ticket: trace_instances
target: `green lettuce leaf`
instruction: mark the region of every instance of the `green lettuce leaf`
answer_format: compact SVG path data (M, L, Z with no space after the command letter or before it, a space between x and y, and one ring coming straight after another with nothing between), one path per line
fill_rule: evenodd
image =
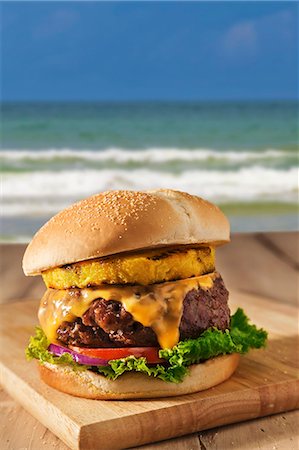
M241 350L240 353L246 353L252 348L259 348L264 347L267 339L267 332L262 329L258 329L254 324L249 324L249 320L242 309L239 308L236 312L231 318L231 328L230 332L232 339L236 345L240 346Z
M248 318L240 307L231 318L231 322L230 329L223 332L215 328L211 328L202 333L199 338L181 341L171 349L161 349L159 353L160 357L165 359L168 363L164 364L148 365L145 358L137 358L133 356L109 361L109 366L98 366L95 370L107 377L114 380L126 372L131 371L140 372L155 377L159 378L165 381L178 383L182 381L188 372L188 366L192 364L200 362L219 355L235 353L244 353L248 352L250 348L260 348L265 346L267 338L267 333L264 329L259 329L254 325L250 324ZM49 343L45 335L41 329L37 327L35 336L31 338L26 353L28 359L37 358L41 363L48 362L55 364L67 364L72 366L76 370L86 370L90 368L74 362L70 354L67 353L60 356L56 356L47 351Z
M86 370L90 367L81 365L74 361L70 353L65 353L59 356L54 355L47 350L50 343L47 339L46 335L40 327L35 328L36 333L35 336L31 336L29 342L28 346L25 351L25 353L27 360L37 359L42 363L49 362L47 363L55 364L70 365L75 370Z
M172 366L167 364L166 366L160 364L152 365L148 365L145 357L137 358L133 356L129 356L129 357L116 360L109 361L109 366L105 367L102 366L98 367L98 372L103 374L109 378L114 380L124 373L130 371L141 372L150 376L156 377L166 381L178 383L178 382L182 381L188 370L186 366Z

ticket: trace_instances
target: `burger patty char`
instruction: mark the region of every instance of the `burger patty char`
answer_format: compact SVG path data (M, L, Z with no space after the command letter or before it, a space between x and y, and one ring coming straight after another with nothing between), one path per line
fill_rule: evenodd
M152 328L143 326L140 322L135 321L130 313L126 311L122 304L118 301L99 298L93 301L91 305L81 318L77 318L74 322L63 322L57 330L58 340L64 344L85 347L113 347L136 346L140 347L151 346L158 346L157 337ZM180 326L180 340L195 338L208 328L213 327L223 330L229 327L230 315L228 304L228 292L224 285L222 278L218 276L210 289L192 289L186 295L183 302L183 311Z

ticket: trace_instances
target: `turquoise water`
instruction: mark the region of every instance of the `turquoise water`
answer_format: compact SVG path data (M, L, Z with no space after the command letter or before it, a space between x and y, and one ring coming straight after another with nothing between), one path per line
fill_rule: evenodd
M4 104L2 111L2 147L8 149L35 149L62 148L103 150L110 147L139 150L151 147L168 148L186 148L190 149L205 148L224 150L258 149L276 148L286 150L296 150L297 106L295 102L283 102L257 103L253 102L227 103L208 103L74 103Z
M298 105L294 102L249 102L173 103L12 103L2 105L0 166L2 186L2 239L28 239L40 223L62 208L83 197L106 189L148 189L158 187L168 187L188 191L216 202L229 214L234 230L293 229L297 227L296 207L298 200Z

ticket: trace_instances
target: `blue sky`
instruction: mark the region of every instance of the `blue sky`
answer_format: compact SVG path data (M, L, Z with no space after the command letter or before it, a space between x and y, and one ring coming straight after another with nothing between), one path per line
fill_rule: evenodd
M274 2L107 2L2 2L2 100L153 100L282 99L297 98L298 32L298 7L295 2Z

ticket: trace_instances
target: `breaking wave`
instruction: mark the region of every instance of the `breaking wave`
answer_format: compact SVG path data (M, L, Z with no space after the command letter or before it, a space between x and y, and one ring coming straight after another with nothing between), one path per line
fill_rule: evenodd
M2 216L25 215L37 215L52 214L79 199L97 192L113 189L126 189L139 190L157 188L170 188L187 191L201 196L217 203L266 201L295 203L298 198L298 169L294 167L284 170L271 169L256 166L233 171L201 170L184 171L177 173L152 171L145 168L134 170L111 169L97 170L87 169L56 172L52 171L21 173L2 173Z

